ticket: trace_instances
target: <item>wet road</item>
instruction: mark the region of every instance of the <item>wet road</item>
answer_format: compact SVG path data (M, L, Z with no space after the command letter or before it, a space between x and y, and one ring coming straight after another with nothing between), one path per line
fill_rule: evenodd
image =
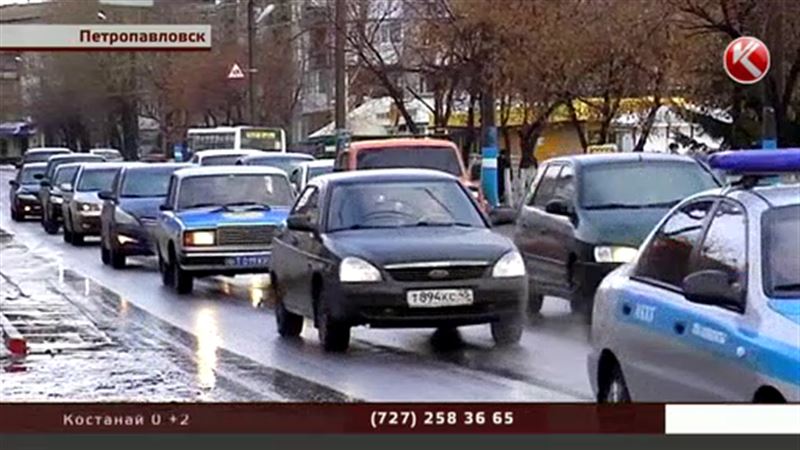
M63 242L61 235L47 236L36 222L15 223L10 220L8 204L8 181L14 172L0 169L0 228L14 235L13 241L41 259L30 261L31 267L51 267L47 274L71 292L72 301L101 326L109 340L138 348L136 343L150 339L165 349L161 352L152 350L136 362L145 367L167 358L171 369L159 371L159 379L147 381L143 396L154 401L163 399L165 394L157 389L158 384L184 386L193 393L180 399L218 400L419 401L589 401L591 396L585 363L589 350L588 328L569 312L568 303L549 297L543 307L544 318L527 327L520 346L504 349L494 348L488 326L461 327L458 336L437 336L430 330L386 330L354 329L350 351L346 354L324 354L317 340L315 328L307 322L300 341L286 341L278 338L265 276L220 277L197 280L193 295L181 297L162 287L153 258L131 258L128 269L118 271L102 265L96 241L77 248ZM84 370L95 372L112 369L100 367L103 357L88 357ZM0 374L4 388L22 381L15 372ZM87 395L78 390L72 399L85 400ZM6 272L7 258L1 257L0 272ZM24 376L32 376L33 367Z

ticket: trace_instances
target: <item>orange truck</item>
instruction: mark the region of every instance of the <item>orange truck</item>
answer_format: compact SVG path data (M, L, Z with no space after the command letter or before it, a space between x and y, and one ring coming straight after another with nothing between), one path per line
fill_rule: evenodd
M370 140L353 142L337 156L334 166L334 171L397 168L414 168L438 170L449 173L459 178L463 184L472 194L484 211L488 213L488 204L484 197L479 183L472 180L469 173L462 160L459 148L452 142L446 140L425 138L397 138L393 139Z

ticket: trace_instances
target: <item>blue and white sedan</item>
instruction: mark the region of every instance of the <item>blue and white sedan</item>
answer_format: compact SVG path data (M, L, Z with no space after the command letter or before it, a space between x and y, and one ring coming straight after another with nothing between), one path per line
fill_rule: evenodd
M286 174L280 169L269 167L220 166L182 169L172 174L166 200L162 206L155 234L160 271L164 285L174 287L181 295L192 291L194 277L220 274L229 275L252 273L265 273L269 271L273 236L283 228L294 196Z
M775 184L775 173L800 172L800 149L773 151L764 150L731 152L712 156L710 166L741 176L742 180L726 188L704 192L686 199L669 212L643 244L635 261L612 272L602 283L596 296L592 332L593 353L589 356L588 373L599 401L716 402L800 402L800 184Z

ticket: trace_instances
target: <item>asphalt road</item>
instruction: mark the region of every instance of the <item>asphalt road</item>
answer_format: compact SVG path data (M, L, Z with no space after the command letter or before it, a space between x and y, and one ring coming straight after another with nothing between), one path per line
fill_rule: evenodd
M206 393L233 383L249 389L227 389L224 395L206 395L205 400L316 399L338 401L345 399L410 402L501 401L517 402L592 401L585 360L589 351L589 328L571 313L566 302L551 297L545 300L542 319L528 325L519 346L494 349L488 326L461 327L457 336L440 336L427 329L394 330L355 328L350 349L347 354L326 354L321 350L314 327L307 322L300 342L279 339L265 276L217 277L197 280L192 296L178 296L162 286L153 258L131 258L127 269L119 271L102 265L96 240L77 248L63 242L61 234L48 236L37 222L14 223L9 217L8 182L14 172L0 168L0 229L12 234L13 239L38 257L30 262L14 262L15 267L29 263L31 271L43 261L50 261L53 276L60 282L70 284L86 308L101 303L118 312L131 307L138 312L104 320L106 328L135 330L136 334L160 332L164 340L185 340L205 350L187 353L182 364L201 381ZM282 391L269 383L288 383L295 389L320 391L304 395L258 395L265 390ZM97 364L86 364L86 371L103 371ZM119 334L110 333L110 339L122 339ZM149 365L144 358L136 364ZM9 377L3 383L15 383ZM0 273L5 270L0 260Z

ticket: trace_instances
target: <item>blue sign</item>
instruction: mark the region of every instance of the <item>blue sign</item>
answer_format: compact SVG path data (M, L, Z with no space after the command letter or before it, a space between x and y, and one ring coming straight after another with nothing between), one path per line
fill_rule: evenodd
M499 203L498 163L497 131L497 127L489 127L486 132L484 145L482 149L481 178L483 191L487 201L492 207L497 207Z

